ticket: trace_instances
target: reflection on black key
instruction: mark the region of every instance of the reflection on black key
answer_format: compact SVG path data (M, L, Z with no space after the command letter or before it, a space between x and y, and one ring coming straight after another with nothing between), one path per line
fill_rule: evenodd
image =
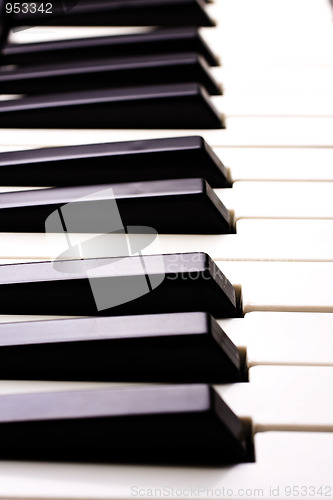
M195 52L202 56L208 64L214 66L218 65L218 60L199 33L198 29L191 27L186 28L162 29L156 29L146 33L73 39L22 44L9 44L4 47L0 59L1 63L7 65L16 64L23 65L50 62L79 61L110 57L121 57L188 52Z
M81 0L71 3L75 5L71 9L65 8L63 0L52 0L52 12L44 13L40 11L14 14L12 22L14 26L34 26L38 24L65 26L177 26L214 26L214 23L207 13L203 4L200 0L116 0Z
M129 463L219 465L253 461L250 432L243 423L230 409L213 389L205 385L160 386L121 388L110 388L62 392L10 395L0 396L1 413L0 418L1 443L0 452L1 459L27 460L76 461Z
M122 222L125 226L150 226L160 233L185 234L202 233L227 233L231 232L229 212L208 184L202 179L171 180L92 186L58 188L12 192L0 194L0 231L17 232L45 232L45 221L56 209L64 220L62 225L54 226L53 232L63 232L65 226L70 233L105 233L105 215L112 217L115 210L119 211ZM82 214L74 219L67 220L71 213Z
M0 314L44 314L83 315L123 315L205 311L217 318L241 316L237 303L235 291L231 284L208 255L201 253L191 253L115 258L107 258L4 265L0 265Z
M0 324L0 375L2 379L115 381L120 382L218 383L235 382L242 380L240 359L238 349L225 334L214 319L205 313L178 313L149 315L88 318L63 320L36 321L25 323Z
M41 96L30 96L20 99L0 102L0 127L11 128L85 128L162 128L222 128L223 124L221 116L215 108L204 88L196 84L175 84L144 87L138 87L84 91L69 93L48 94Z
M209 94L216 95L221 94L220 86L215 80L211 74L208 67L203 59L195 53L185 53L181 54L167 54L151 56L143 56L99 59L97 55L94 60L77 62L73 61L60 63L46 62L42 65L17 68L0 71L0 94L42 94L103 88L115 88L129 85L134 81L136 86L145 85L176 83L188 83L195 82L203 86Z
M160 139L62 147L0 153L0 170L1 184L12 186L17 184L19 178L21 186L60 186L115 183L170 179L177 179L198 177L203 178L213 187L229 187L226 168L205 141L201 137L192 136L186 137Z

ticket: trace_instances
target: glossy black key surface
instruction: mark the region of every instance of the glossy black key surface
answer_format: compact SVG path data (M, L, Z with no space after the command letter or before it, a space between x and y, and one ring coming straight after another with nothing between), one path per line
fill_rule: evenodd
M106 462L129 463L219 465L253 461L251 430L232 412L215 390L206 385L160 386L98 389L0 396L0 426L1 438L0 459Z
M147 181L152 180L177 179L197 177L203 178L213 187L229 187L228 175L225 167L207 143L199 136L160 139L62 147L0 153L0 169L1 185L14 186L20 178L20 186L60 186Z
M55 63L52 60L41 65L27 66L11 69L1 69L0 74L0 93L7 94L43 94L103 88L110 89L129 85L134 81L136 86L143 85L188 83L195 82L203 86L210 95L221 95L220 85L216 82L204 60L197 53L183 53L181 54L169 54L115 58L107 58L101 59L96 56L95 60L81 61L74 61Z
M0 0L0 62L1 60L3 46L6 44L11 23L11 15L6 13L6 6L7 0Z
M105 213L112 217L115 209L119 213L124 226L148 226L160 233L182 234L227 233L231 232L229 212L204 179L179 179L170 180L91 186L57 188L0 193L0 232L45 232L45 220L56 210L64 219L63 223L54 228L54 232L63 232L65 226L70 233L106 233ZM75 220L65 218L74 212L83 216L75 216ZM66 203L70 205L61 209Z
M12 22L14 26L34 26L38 24L65 26L187 26L214 26L214 23L206 11L205 6L200 0L94 0L79 0L69 9L64 7L63 0L52 0L52 12L44 13L39 11L32 13L22 13L14 14Z
M0 265L0 314L30 314L103 315L112 316L123 315L205 311L217 318L230 317L239 317L241 313L237 303L235 289L208 255L201 253L190 253L117 258L107 258L4 265Z
M160 129L167 128L223 128L223 121L204 88L196 84L171 84L145 87L131 87L116 89L105 89L53 94L48 94L41 96L29 96L18 100L0 101L0 127L11 128L91 128L156 128Z
M209 65L217 66L219 61L199 33L198 29L191 27L186 28L162 29L157 29L144 33L73 39L22 44L6 44L2 50L0 62L7 65L16 64L23 65L50 62L78 61L109 57L121 57L188 52L195 52L201 55Z
M127 382L200 383L217 383L236 382L243 379L239 352L237 348L226 335L213 318L205 313L178 313L149 315L68 319L0 324L0 379L49 380L74 380Z

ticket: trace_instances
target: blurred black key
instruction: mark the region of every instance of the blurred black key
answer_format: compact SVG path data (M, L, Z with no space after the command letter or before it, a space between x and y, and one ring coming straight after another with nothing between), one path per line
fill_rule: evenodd
M0 0L0 58L1 58L3 47L6 43L11 24L11 15L6 13L6 4L8 4L8 0Z
M191 136L184 137L160 139L62 147L0 153L0 176L2 185L14 186L20 178L20 186L58 186L103 184L198 177L205 179L212 187L230 187L226 169L210 147L201 137Z
M56 320L0 324L0 379L98 381L130 382L197 383L217 383L236 382L242 380L241 365L238 349L225 334L214 319L205 313L180 313L176 314L165 314Z
M64 219L63 224L54 228L54 232L63 231L64 226L71 233L105 233L105 215L111 218L115 210L119 213L124 226L150 226L160 233L182 234L227 233L231 232L229 212L208 184L202 179L181 179L107 185L57 188L0 193L0 232L45 232L45 220L55 211Z
M221 94L220 85L216 82L204 60L195 53L185 53L181 54L169 54L115 58L96 59L85 61L73 61L58 63L51 61L35 66L28 66L11 69L1 69L0 74L0 94L43 94L108 88L127 87L134 81L136 86L145 85L155 85L185 83L195 82L203 86L209 94L216 95Z
M145 387L93 389L76 391L5 395L0 396L1 413L0 418L1 441L0 454L1 459L20 460L33 460L106 462L127 463L219 465L253 461L251 432L223 401L215 390L206 385L147 386Z
M206 11L203 3L199 0L101 0L97 1L85 0L80 0L76 2L72 2L69 9L62 0L53 0L51 9L48 13L40 11L24 13L13 14L12 26L34 26L38 24L65 26L214 26L214 23Z
M41 96L29 96L18 100L0 101L0 126L6 128L102 128L159 128L197 128L201 129L210 128L223 128L222 117L213 105L207 92L197 84L179 84L177 85L160 85L145 87L133 87L129 88L92 90L69 93L48 94Z
M5 265L0 265L0 314L21 314L102 315L112 316L123 315L205 311L217 318L241 316L241 312L237 304L235 290L208 255L200 253L190 253L131 257L91 259Z
M5 45L1 54L0 63L8 65L15 65L38 64L47 62L86 61L93 59L138 56L187 52L195 52L201 55L209 65L218 66L218 60L199 33L198 29L191 27L186 28L158 29L144 33L63 40L23 44L11 44Z

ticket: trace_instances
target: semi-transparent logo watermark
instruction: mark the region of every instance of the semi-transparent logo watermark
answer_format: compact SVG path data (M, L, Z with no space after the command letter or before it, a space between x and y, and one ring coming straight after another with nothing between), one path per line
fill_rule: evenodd
M136 299L152 291L162 283L165 277L164 262L157 233L155 229L145 226L124 226L121 217L113 190L109 188L95 191L90 188L81 188L83 196L72 202L65 204L55 211L46 219L45 228L48 244L52 249L55 239L59 244L59 232L62 238L61 247L63 251L54 261L54 267L58 272L72 275L75 279L75 274L84 274L88 278L95 302L98 311L109 309ZM149 268L151 261L141 253L145 248L149 248L148 254L156 254L154 260L154 271ZM124 277L119 270L119 264L128 271L128 276ZM86 259L98 259L102 259L94 262Z

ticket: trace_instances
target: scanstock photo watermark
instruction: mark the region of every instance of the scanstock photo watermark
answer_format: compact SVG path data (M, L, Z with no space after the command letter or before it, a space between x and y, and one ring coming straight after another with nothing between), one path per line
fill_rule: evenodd
M59 248L60 253L54 261L54 269L60 273L66 275L84 274L88 278L95 302L98 311L109 309L134 300L150 292L159 286L165 278L164 260L162 256L158 235L155 229L147 226L124 226L121 217L114 192L112 188L96 190L96 187L86 186L79 189L82 196L71 202L63 205L48 216L45 223L45 229L47 241L51 255L54 248ZM131 274L124 279L115 281L111 278L117 276L119 260L125 264ZM149 266L149 259L141 252L149 247L149 255L156 254L153 273ZM87 234L87 227L94 228L93 234ZM101 259L97 264L93 259ZM133 261L132 257L139 257Z
M241 497L248 498L265 498L265 493L263 488L240 488L236 489L228 487L213 487L213 488L204 486L192 487L191 486L185 487L174 487L165 485L165 486L158 488L141 488L137 486L132 486L130 491L131 497L144 498L148 497L153 498L199 498L203 499L212 498L237 498Z
M200 253L191 253L163 255L163 250L157 230L149 226L124 226L117 202L117 196L121 198L121 192L115 193L112 188L89 186L76 187L78 198L62 205L50 214L45 221L46 240L50 256L60 252L53 261L54 270L62 274L65 279L86 276L89 282L97 310L101 311L127 303L152 292L166 280L186 280L190 281L218 279L229 283L216 265L207 272L200 264L206 258ZM60 189L59 196L59 204L66 197L65 193ZM121 274L120 268L126 270L126 275Z
M54 18L66 15L80 3L80 0L63 0L41 1L33 2L8 0L4 2L4 11L6 14L11 16L14 21L12 29L15 32L25 30L38 25L47 23L50 14ZM36 23L30 21L36 19ZM16 15L17 26L15 22L15 17ZM28 25L24 25L26 21ZM29 24L27 21L29 18Z
M169 498L173 499L190 498L208 499L212 498L231 499L251 498L254 499L259 498L263 499L278 498L284 499L289 498L332 498L333 494L333 490L331 485L280 485L268 485L264 488L248 487L228 487L220 486L216 487L200 486L193 487L189 486L183 487L179 487L167 485L152 488L146 487L140 487L136 485L131 486L130 491L131 498Z

